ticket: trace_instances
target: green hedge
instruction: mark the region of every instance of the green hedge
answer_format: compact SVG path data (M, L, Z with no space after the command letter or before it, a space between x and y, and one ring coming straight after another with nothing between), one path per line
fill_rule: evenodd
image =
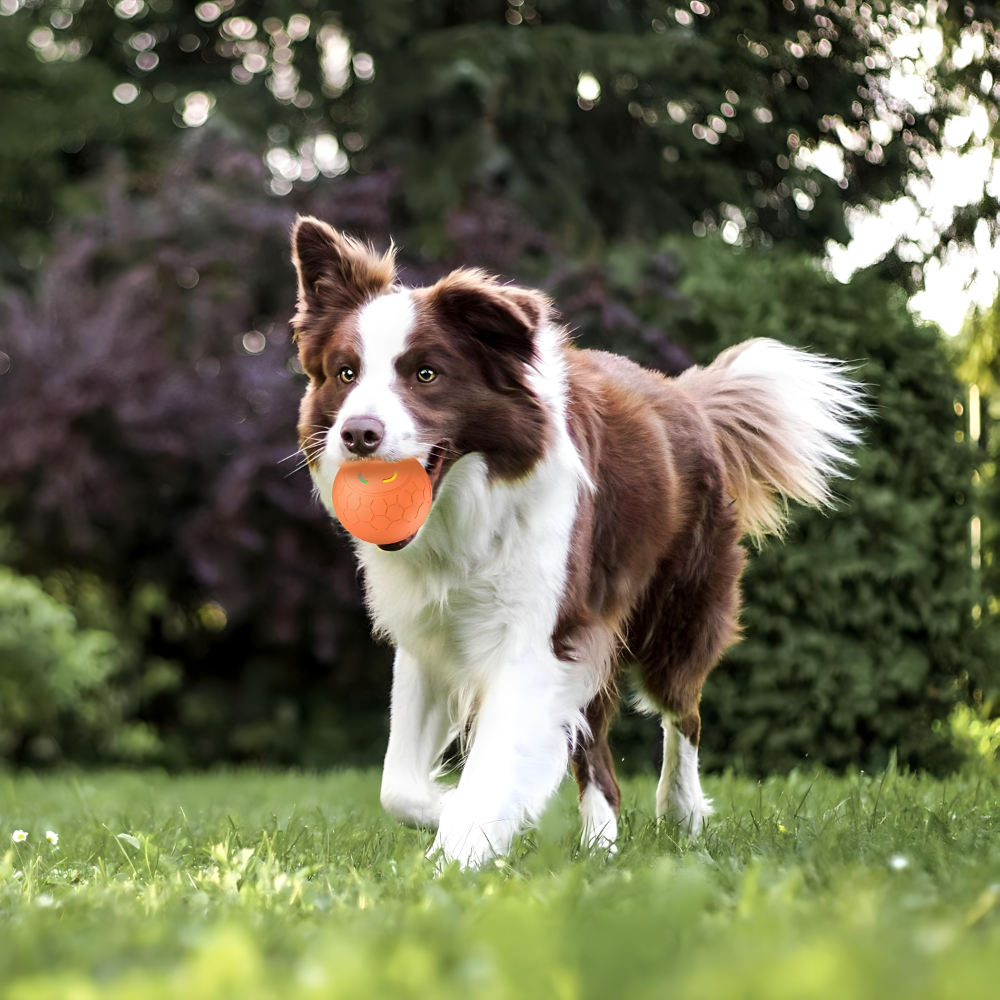
M709 769L735 765L757 773L789 769L807 762L878 767L897 749L901 763L946 768L952 753L933 725L970 692L997 690L995 629L971 570L968 534L970 484L976 453L954 439L962 424L953 404L962 395L938 332L912 322L902 292L871 274L859 274L848 286L836 283L805 255L737 252L714 238L667 244L655 256L647 246L617 249L601 265L607 291L645 325L646 342L632 329L598 331L602 344L643 358L650 330L664 331L702 364L743 338L767 336L855 362L875 404L854 478L837 482L838 507L827 514L796 508L786 541L769 541L752 559L745 580L744 637L710 678L704 693L703 761ZM97 583L67 572L46 576L44 585L0 567L0 758L35 763L67 756L76 760L159 757L179 734L157 733L157 715L147 707L180 682L177 667L150 654L148 619L158 613L156 593L142 588L118 609ZM659 751L655 722L626 716L614 732L625 770L651 769ZM381 749L359 739L338 715L324 725L341 743L316 764L362 752L374 762ZM664 295L649 273L665 267L666 253L680 274L681 297ZM288 751L294 760L311 761L302 736ZM977 603L983 607L981 628L972 617Z
M769 540L752 559L745 578L744 637L710 678L703 694L703 760L709 768L735 764L759 772L790 769L809 760L833 766L879 766L895 748L908 765L946 767L951 752L931 728L970 687L996 687L981 628L974 628L975 583L970 564L968 503L975 453L955 436L962 425L954 404L962 395L937 330L913 323L902 291L865 272L840 285L805 255L741 254L712 239L675 245L687 305L636 301L650 319L656 319L703 364L724 348L751 337L765 336L857 363L857 377L868 385L875 413L867 423L854 477L836 483L837 508L827 514L796 508L785 541ZM626 718L621 727L622 745L634 739L642 727Z
M35 764L51 764L66 756L76 761L113 760L139 761L157 756L161 749L159 737L147 724L129 720L142 696L173 684L176 670L164 661L141 660L136 641L118 634L108 618L113 615L99 582L91 578L77 579L63 572L46 581L47 588L65 599L60 602L36 579L20 575L0 564L0 758ZM99 623L110 627L90 627L96 618L106 620Z

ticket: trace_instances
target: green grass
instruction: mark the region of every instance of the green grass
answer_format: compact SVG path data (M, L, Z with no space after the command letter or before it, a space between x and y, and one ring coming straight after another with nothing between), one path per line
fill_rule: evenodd
M521 839L513 858L476 874L449 869L437 878L424 856L431 835L401 828L380 812L376 772L349 772L320 776L242 772L175 778L158 773L0 777L0 995L18 1000L235 997L608 998L683 997L852 998L996 996L1000 956L1000 776L985 771L941 781L915 775L792 775L759 783L733 775L706 779L718 810L703 840L693 845L651 820L653 782L641 778L624 783L623 833L617 855L592 857L578 853L573 789L567 784L537 831ZM30 831L26 843L12 845L14 829ZM46 829L59 833L58 849L45 842Z

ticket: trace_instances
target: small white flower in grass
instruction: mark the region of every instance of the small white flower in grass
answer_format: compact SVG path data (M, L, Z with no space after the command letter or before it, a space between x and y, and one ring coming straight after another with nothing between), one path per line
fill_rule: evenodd
M890 867L895 870L903 870L909 866L909 860L904 856L899 854L895 854L890 857L889 862Z
M45 833L46 838L52 846L57 846L59 841L59 835L55 832L50 830Z
M22 843L27 840L28 835L27 831L21 830L15 830L12 835L12 841L15 843Z

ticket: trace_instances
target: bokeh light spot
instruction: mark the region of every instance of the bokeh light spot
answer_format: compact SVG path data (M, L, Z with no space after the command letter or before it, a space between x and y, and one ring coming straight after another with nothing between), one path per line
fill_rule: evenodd
M253 21L245 17L231 17L224 22L221 27L222 34L234 38L245 40L251 39L256 35L257 27Z
M579 75L577 90L577 95L580 99L593 102L598 100L601 94L601 88L597 79L590 72L584 72Z
M287 30L288 36L293 40L300 41L308 36L310 25L310 20L308 16L301 14L295 14L289 20Z
M178 285L183 288L188 289L194 288L200 280L200 276L197 270L191 267L183 267L176 272L175 279Z
M195 9L196 18L206 23L210 23L218 19L222 13L222 8L218 3L210 2L198 4Z
M139 88L135 83L128 82L117 85L112 92L114 99L119 103L124 105L129 104L135 101L139 94Z
M243 335L242 342L244 349L249 353L254 354L258 354L262 352L266 346L266 338L262 333L255 331L251 331Z
M131 19L139 15L144 12L146 6L143 0L120 0L115 5L115 12L118 17L124 19Z
M181 116L185 125L189 127L199 127L207 121L213 110L215 101L214 97L209 93L195 91L186 95Z

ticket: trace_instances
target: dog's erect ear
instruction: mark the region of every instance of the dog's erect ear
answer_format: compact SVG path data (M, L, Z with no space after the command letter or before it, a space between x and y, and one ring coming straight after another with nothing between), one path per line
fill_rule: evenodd
M535 333L548 318L552 310L550 301L541 292L510 286L503 286L482 271L469 269L452 272L429 290L430 301L441 320L448 326L458 329L497 351L513 356L523 362L529 362L534 354Z
M394 252L391 248L383 257L370 247L337 231L327 224L313 217L298 217L292 232L292 257L297 271L299 283L298 314L293 322L297 325L313 314L335 310L348 310L356 308L391 286L395 280Z

